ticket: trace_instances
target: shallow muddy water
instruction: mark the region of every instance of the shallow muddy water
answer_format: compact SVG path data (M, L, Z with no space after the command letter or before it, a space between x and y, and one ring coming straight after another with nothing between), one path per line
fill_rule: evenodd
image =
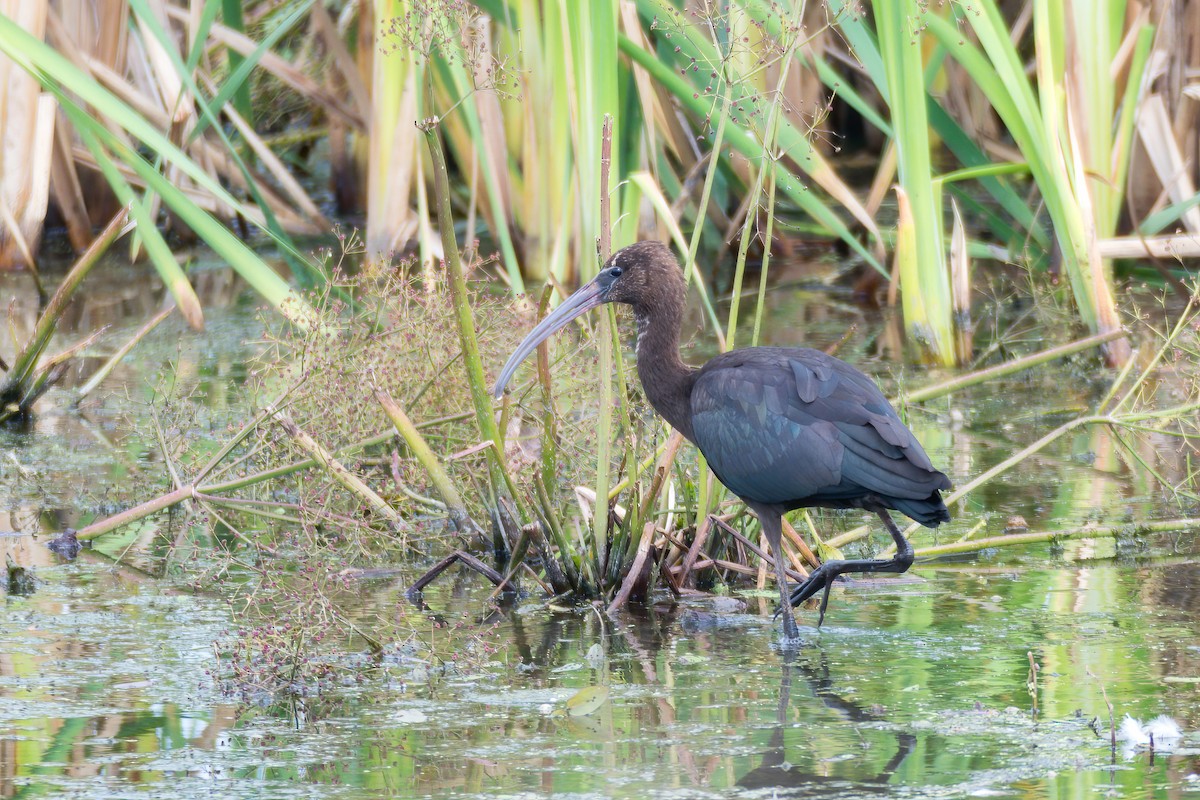
M639 797L860 797L870 793L902 797L1175 797L1200 790L1196 692L1200 668L1194 601L1200 566L1164 556L1139 566L1068 553L1019 565L979 564L916 569L919 581L842 591L822 632L802 626L807 642L791 660L774 648L776 628L754 600L696 599L674 609L623 615L603 624L592 611L565 614L519 607L479 628L473 624L486 592L431 592L429 603L465 625L451 632L428 623L425 637L459 637L462 648L490 651L463 670L393 650L364 670L362 681L271 711L240 705L221 694L212 642L225 634L229 621L224 606L121 571L94 558L38 571L43 583L31 598L9 598L1 635L6 644L0 688L0 747L5 797L64 793L95 796L246 797L496 796ZM1189 732L1170 754L1110 744L1105 694L1119 717L1170 714ZM607 687L607 697L589 714L571 717L566 701L593 685ZM1029 685L1031 659L1040 669L1035 688ZM399 593L374 601L404 605Z
M0 796L174 797L864 797L1200 797L1200 542L1195 532L1089 538L919 562L903 580L862 581L834 593L825 627L818 633L811 608L797 612L806 643L792 656L778 650L771 592L689 597L606 619L591 608L559 609L532 595L489 612L490 587L473 573L449 572L424 593L430 612L416 611L403 596L404 577L361 582L355 604L406 619L411 635L374 657L333 648L341 679L318 690L302 685L289 701L233 691L222 651L242 622L222 598L141 571L156 561L158 545L130 532L64 563L43 546L53 532L97 514L144 476L162 477L153 442L132 435L129 420L144 412L148 386L165 361L202 388L193 398L209 420L236 413L254 332L251 301L214 271L209 333L197 337L170 320L78 414L59 407L53 394L30 431L0 433L3 451L0 549L32 568L37 584L30 596L6 595L0 632ZM1187 516L1149 481L1134 478L1105 432L1082 429L951 509L957 518L935 540L953 542L979 523L992 535L1019 514L1034 531ZM910 421L933 459L960 484L1087 407L1104 388L1060 364L913 409ZM877 318L786 286L772 297L777 343L825 346L859 325L839 355L913 386L932 379L875 361L888 339ZM1144 722L1163 713L1178 721L1184 737L1148 747L1110 737L1127 713ZM137 327L156 300L113 300L130 282L127 274L94 300L123 331ZM1164 476L1180 468L1166 448L1142 454ZM817 524L842 531L859 519L827 514ZM98 317L80 315L78 329L90 332Z

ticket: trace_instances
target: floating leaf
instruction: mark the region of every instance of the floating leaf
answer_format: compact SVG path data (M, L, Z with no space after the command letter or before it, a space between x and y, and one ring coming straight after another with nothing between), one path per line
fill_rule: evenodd
M577 662L565 664L550 670L554 674L560 674L578 671L584 668L584 664Z
M572 717L587 716L598 710L609 698L609 687L600 685L584 688L567 700L566 705L567 714Z
M604 649L602 645L598 643L594 643L586 653L585 658L588 664L594 668L600 668L605 662L606 658Z

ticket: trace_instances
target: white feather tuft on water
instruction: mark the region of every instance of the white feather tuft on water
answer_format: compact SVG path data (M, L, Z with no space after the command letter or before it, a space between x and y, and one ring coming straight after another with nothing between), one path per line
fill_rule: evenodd
M1169 740L1177 740L1183 737L1183 733L1178 723L1172 718L1166 715L1160 715L1146 724L1143 730L1152 737L1156 745Z
M1143 732L1143 727L1140 721L1127 714L1124 718L1117 733L1117 740L1136 745L1147 745L1151 742L1149 736Z
M1117 739L1124 742L1131 748L1153 746L1157 749L1172 749L1177 745L1183 734L1179 724L1172 718L1166 715L1161 715L1144 724L1140 721L1127 714L1124 718L1117 733Z

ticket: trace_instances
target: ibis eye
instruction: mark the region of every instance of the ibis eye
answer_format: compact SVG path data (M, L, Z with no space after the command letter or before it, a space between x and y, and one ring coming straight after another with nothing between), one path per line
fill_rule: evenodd
M622 268L614 266L615 267L610 268L608 272L609 275L614 278L620 277L623 271Z

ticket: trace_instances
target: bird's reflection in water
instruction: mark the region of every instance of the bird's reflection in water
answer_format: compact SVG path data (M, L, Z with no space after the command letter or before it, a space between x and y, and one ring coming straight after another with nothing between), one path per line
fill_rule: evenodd
M484 624L502 616L507 622L523 688L559 686L558 668L577 662L597 644L603 655L597 660L586 658L596 684L608 685L614 669L620 669L622 683L664 688L622 703L622 725L615 728L613 712L581 717L549 716L537 722L539 734L549 736L583 736L586 741L601 739L614 743L620 735L632 737L622 745L648 759L665 734L669 735L670 760L682 784L696 787L722 785L732 777L725 769L741 767L745 763L713 749L710 743L681 732L702 723L692 703L681 699L691 691L699 694L706 708L739 682L730 680L726 662L714 684L698 686L687 680L681 682L673 647L680 636L689 641L688 652L752 666L735 654L749 616L712 613L675 606L629 606L615 620L591 613L553 613L531 617L514 612L509 604L493 607ZM891 792L891 776L916 748L915 735L895 731L895 751L881 767L878 757L830 762L813 753L802 736L793 736L789 745L786 733L798 720L792 705L792 689L797 677L809 686L807 694L840 717L842 726L868 726L881 758L888 733L879 729L880 716L837 694L825 651L818 642L799 649L783 648L781 664L768 657L754 660L754 672L778 670L779 689L773 726L757 767L741 775L735 785L745 789L777 789L777 796L811 798L856 797ZM754 715L737 689L735 695L723 697L730 709L721 727L736 731ZM560 764L554 755L545 755L549 786ZM743 728L738 735L749 743L751 733Z
M788 763L785 732L790 725L788 718L793 675L803 678L816 698L851 724L878 722L879 717L835 693L831 679L824 650L819 646L800 655L785 650L781 672L779 697L776 714L776 724L759 766L743 775L737 782L738 786L746 789L777 788L786 790L786 796L808 798L860 796L871 794L885 794L891 792L890 779L896 770L915 748L916 736L906 732L895 732L897 751L879 771L870 775L831 775L807 771L802 767ZM862 760L855 765L863 766Z

